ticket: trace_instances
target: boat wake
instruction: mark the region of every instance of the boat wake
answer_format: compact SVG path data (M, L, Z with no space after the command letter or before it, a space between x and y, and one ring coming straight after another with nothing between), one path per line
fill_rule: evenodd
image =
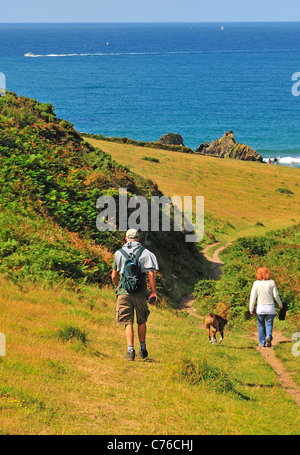
M136 52L105 52L83 53L67 53L53 54L55 53L47 54L35 54L31 52L25 53L24 57L38 58L41 57L75 57L98 56L116 56L139 55L177 55L208 54L215 53L219 54L238 53L255 53L284 52L291 52L296 51L291 49L279 49L249 50L242 50L235 49L237 50L211 50L179 51L170 51Z

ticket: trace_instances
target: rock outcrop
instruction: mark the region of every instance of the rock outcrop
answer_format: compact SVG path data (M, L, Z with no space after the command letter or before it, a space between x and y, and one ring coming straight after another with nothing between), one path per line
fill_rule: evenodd
M160 138L157 142L166 145L177 145L182 146L184 147L182 135L175 133L168 133Z
M234 138L234 134L232 130L228 131L230 132L225 132L222 138L215 140L211 142L206 142L200 145L195 151L196 154L200 154L209 156L213 156L221 158L232 158L242 160L250 161L263 162L262 157L253 149L246 145L236 142Z

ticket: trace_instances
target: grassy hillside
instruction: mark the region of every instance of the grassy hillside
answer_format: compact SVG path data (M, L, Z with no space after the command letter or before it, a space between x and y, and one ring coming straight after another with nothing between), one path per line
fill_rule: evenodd
M96 227L96 201L101 196L113 196L118 206L119 187L127 188L128 196L141 195L148 199L153 195L162 195L155 184L114 161L110 155L82 140L69 122L56 118L53 106L10 93L0 99L0 182L1 186L0 203L2 208L0 245L1 271L7 275L23 280L31 279L35 281L44 278L48 281L58 278L79 283L86 282L104 284L109 282L112 257L108 252L113 252L124 243L124 232L99 232ZM159 261L158 289L162 298L174 304L180 300L183 293L190 292L195 281L205 274L204 260L194 244L187 245L182 232L145 233L143 237L144 244L155 252ZM76 247L70 240L76 233L83 242L78 241ZM174 251L178 251L178 260L173 264Z
M205 221L206 241L210 242L213 234L218 241L231 241L243 236L263 234L272 229L277 229L290 226L300 221L299 211L300 203L299 169L228 159L222 159L183 153L175 153L171 151L154 149L87 138L90 143L101 148L110 154L115 159L132 170L156 182L161 190L169 197L176 195L182 196L205 196ZM159 162L145 160L144 157L156 158Z

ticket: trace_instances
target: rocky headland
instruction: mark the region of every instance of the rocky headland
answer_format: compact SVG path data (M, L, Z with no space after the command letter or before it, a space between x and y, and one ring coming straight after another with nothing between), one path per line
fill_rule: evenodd
M250 147L244 144L235 141L234 137L234 133L231 129L223 135L220 139L214 140L211 142L206 142L201 144L194 150L191 149L184 146L182 135L175 133L169 133L161 137L156 143L166 147L174 146L178 147L178 152L181 146L184 148L185 153L193 153L207 156L211 156L221 158L230 158L247 161L263 162L263 159L260 154Z
M250 161L263 162L262 157L255 150L244 144L236 142L234 138L234 134L232 130L228 131L230 132L225 132L222 138L201 144L195 151L194 153L208 156L212 156L222 158L232 158L240 160Z

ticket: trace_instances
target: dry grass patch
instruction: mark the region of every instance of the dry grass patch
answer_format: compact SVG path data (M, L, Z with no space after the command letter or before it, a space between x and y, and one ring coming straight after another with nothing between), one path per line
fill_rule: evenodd
M170 197L177 195L182 197L186 195L193 196L201 195L205 197L205 203L206 225L210 228L208 214L220 220L229 221L235 229L217 233L220 240L233 240L241 235L252 235L263 234L269 230L288 226L300 220L299 213L300 200L299 181L299 169L280 166L269 166L261 163L245 162L232 159L221 159L196 155L186 154L156 149L146 149L142 147L86 138L93 146L98 147L107 152L118 162L128 167L133 171L155 181L162 192ZM142 157L146 154L160 160L159 163L145 162ZM276 190L282 187L288 188L293 194L281 193Z

